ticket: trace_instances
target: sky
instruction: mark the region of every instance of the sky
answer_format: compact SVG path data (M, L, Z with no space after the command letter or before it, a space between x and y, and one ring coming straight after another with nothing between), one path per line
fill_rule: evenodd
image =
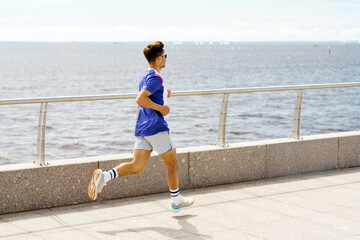
M281 0L157 0L41 0L0 0L0 42L6 41L33 42L106 42L149 41L238 41L243 42L260 41L360 41L360 0L303 0L299 1Z

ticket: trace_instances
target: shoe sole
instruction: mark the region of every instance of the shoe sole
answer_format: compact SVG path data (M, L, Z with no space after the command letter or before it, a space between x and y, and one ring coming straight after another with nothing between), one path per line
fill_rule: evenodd
M99 169L97 169L93 172L92 177L92 178L89 184L88 189L88 195L91 200L96 200L98 193L97 184L100 180L99 179L101 174L101 170Z
M172 206L170 206L170 210L174 212L178 212L185 209L188 209L194 205L194 201L192 204L184 207L181 207L177 209L172 208Z

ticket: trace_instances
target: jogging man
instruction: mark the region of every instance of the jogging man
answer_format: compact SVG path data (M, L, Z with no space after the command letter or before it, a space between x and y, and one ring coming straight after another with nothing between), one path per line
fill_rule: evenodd
M145 168L150 157L152 150L155 150L160 156L164 162L167 168L167 180L172 200L170 207L172 210L177 211L185 207L191 206L194 202L193 197L186 198L181 196L179 192L179 179L178 166L176 156L176 150L167 123L164 118L170 111L170 107L165 103L171 94L171 90L165 88L164 81L160 74L161 69L165 67L167 54L164 50L164 44L159 41L147 45L143 52L149 64L149 68L143 75L139 85L139 91L136 101L139 107L138 117L135 129L135 136L134 159L130 162L123 163L112 169L104 172L100 169L96 169L93 173L91 181L88 187L88 194L91 200L95 200L108 181L115 178L142 172Z

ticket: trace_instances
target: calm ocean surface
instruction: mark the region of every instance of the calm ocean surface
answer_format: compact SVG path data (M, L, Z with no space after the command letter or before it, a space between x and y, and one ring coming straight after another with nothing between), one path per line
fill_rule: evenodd
M167 86L173 91L230 88L350 82L360 82L360 43L243 43L224 45L199 45L191 44L175 45L165 44L168 57L166 68L161 72ZM147 63L141 52L146 43L100 44L19 44L0 44L0 98L4 99L105 94L136 93L141 76L147 68ZM135 99L71 103L49 103L46 136L46 159L51 160L132 152L134 138L133 134L137 110ZM232 94L229 100L227 138L228 143L287 137L291 136L292 120L297 91ZM344 88L340 89L306 90L304 94L301 124L301 135L307 135L355 130L360 128L360 88ZM167 118L177 148L215 144L217 140L217 128L222 95L210 96L174 97L169 100L171 111ZM32 162L36 157L37 128L40 104L0 106L0 165L6 164Z

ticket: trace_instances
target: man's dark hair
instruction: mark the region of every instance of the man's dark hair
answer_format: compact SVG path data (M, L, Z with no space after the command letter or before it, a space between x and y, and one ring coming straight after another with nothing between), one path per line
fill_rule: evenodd
M147 45L148 46L144 48L143 52L145 57L149 63L153 62L156 58L156 57L161 55L163 52L164 45L162 42L158 41L157 42L151 43Z

